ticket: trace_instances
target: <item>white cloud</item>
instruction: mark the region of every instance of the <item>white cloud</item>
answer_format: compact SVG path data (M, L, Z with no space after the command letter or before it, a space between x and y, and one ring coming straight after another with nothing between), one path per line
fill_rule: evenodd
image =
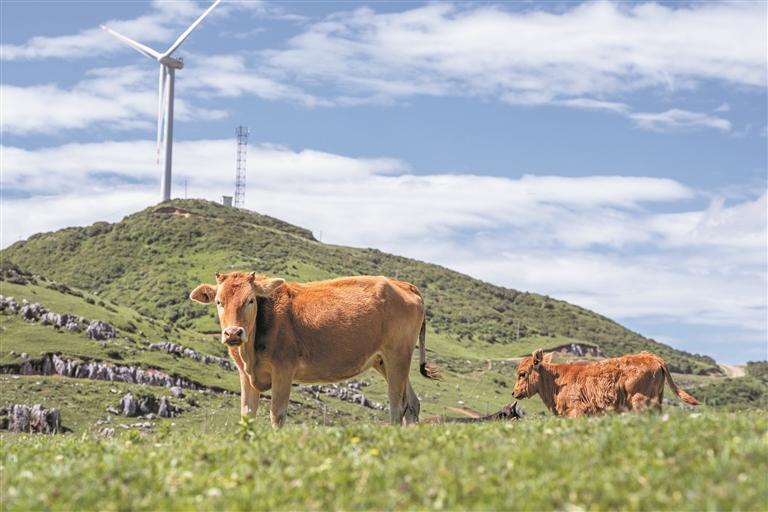
M9 61L60 58L72 59L81 58L90 58L100 55L123 51L127 52L134 51L97 27L83 30L76 34L57 36L36 36L21 44L4 44L0 46L0 59ZM205 7L194 2L178 0L170 1L155 0L152 5L149 13L130 20L106 20L103 24L127 36L144 44L159 43L157 51L165 51L164 45L170 45L183 29L203 12ZM209 17L214 17L221 14L214 11Z
M676 109L672 109L667 111L659 113L643 113L639 112L628 115L639 127L655 131L683 130L700 127L705 127L715 129L726 132L731 130L731 123L727 120L715 116Z
M557 105L588 110L604 111L619 114L632 120L637 127L647 130L661 132L679 131L703 128L716 129L725 132L730 131L732 127L730 121L717 116L678 109L672 109L662 112L655 113L649 112L635 112L626 103L597 100L590 98L575 98L571 99L559 100L552 102ZM724 112L729 111L721 106L713 111L717 112Z
M666 6L655 4L632 5L603 2L587 2L555 13L539 9L512 10L490 5L433 4L401 12L380 14L366 8L334 14L290 40L286 48L265 53L272 67L301 81L335 86L343 96L382 102L382 98L397 99L415 95L495 97L512 104L556 104L629 113L626 105L609 98L651 87L669 92L693 88L704 81L713 80L759 90L766 85L765 4L757 2L718 3ZM634 113L638 126L655 129L699 126L727 130L730 126L726 120L674 109L661 113Z
M698 194L677 181L660 178L608 176L524 176L518 179L452 174L415 175L403 161L387 158L358 159L311 150L295 151L283 147L264 144L250 146L246 206L323 233L323 242L372 247L441 264L501 285L544 293L579 304L617 319L661 317L678 324L723 326L751 339L765 339L767 206L765 194L729 204L715 198L706 209L689 207ZM3 246L36 232L103 219L113 220L158 200L160 168L154 164L154 144L151 140L97 144L76 144L33 150L3 147ZM190 197L218 198L222 194L231 194L234 170L234 154L230 140L179 141L175 162L176 196L181 190L180 183L188 178ZM654 213L645 206L659 202L674 213ZM100 196L98 213L83 197Z
M200 97L237 97L250 94L267 100L293 102L309 107L372 104L388 105L417 95L492 97L512 105L553 105L610 112L627 117L639 128L656 131L712 129L724 132L732 131L731 122L717 114L729 112L726 103L706 114L673 107L661 112L638 111L626 103L626 95L646 88L672 92L715 80L740 87L742 91L761 90L766 85L765 5L757 2L698 4L684 6L632 5L590 1L555 13L541 9L511 10L503 6L438 3L394 13L379 13L367 8L333 14L290 39L284 48L261 52L258 65L250 65L242 55L193 55L182 86ZM21 45L2 45L2 59L81 58L118 50L131 51L96 28L75 35L34 38ZM108 22L111 27L143 42L168 44L205 6L191 2L159 2L154 3L148 14L131 20ZM126 119L136 98L126 98L111 105L79 96L75 89L62 108L53 107L53 128L84 127L97 110L118 115L118 128L152 122ZM260 18L306 21L278 6L257 2L235 2L222 5L211 16L226 17L250 15ZM31 111L43 113L46 108L30 103L43 94L66 96L54 83L29 87L5 86L13 104L31 106ZM6 126L23 134L47 129L37 115L26 120L11 116ZM90 107L76 113L66 104L83 102ZM206 111L198 108L198 117L206 118ZM218 118L225 114L214 111L207 114Z
M58 36L34 36L22 44L0 44L0 60L12 61L50 59L54 58L73 59L88 58L120 51L131 52L129 48L97 27L82 30L76 34L70 34ZM179 34L209 6L210 2L197 2L186 0L154 0L147 14L128 20L105 20L103 24L127 36L144 44L156 43L155 50L163 52ZM209 15L203 28L217 18L248 15L258 19L280 20L298 22L305 21L306 17L292 13L286 7L265 3L259 0L231 0L222 4ZM240 38L257 33L260 29L239 33Z
M268 100L278 100L291 101L308 107L327 106L329 102L307 93L296 87L282 83L256 69L248 67L243 57L235 55L197 55L191 60L191 64L184 74L189 77L186 83L187 88L203 96L236 97L247 95L252 95Z
M140 128L154 131L156 126L157 106L157 76L154 67L127 66L110 68L100 68L89 71L86 78L68 90L52 84L21 87L5 84L0 85L0 100L2 129L7 133L17 134L40 133L55 133L63 129L109 128L122 129ZM193 119L209 120L226 117L225 111L195 107L184 99L178 97L175 101L175 119L183 121Z

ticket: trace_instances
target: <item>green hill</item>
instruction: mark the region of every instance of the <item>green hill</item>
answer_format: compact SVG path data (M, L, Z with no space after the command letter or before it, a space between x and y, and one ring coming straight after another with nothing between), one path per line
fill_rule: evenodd
M113 224L103 222L35 235L0 252L5 266L12 265L86 291L154 320L167 337L179 338L183 333L216 331L219 327L213 310L188 301L188 293L199 282L212 282L214 271L249 270L299 281L324 279L342 275L368 274L396 276L420 286L427 302L429 333L427 347L441 358L500 359L524 355L537 346L552 347L568 343L585 343L597 345L608 357L647 349L665 357L675 371L685 373L715 373L718 369L713 359L676 350L635 333L604 317L580 307L542 295L495 286L442 267L380 252L374 249L352 248L319 243L309 231L270 217L201 200L175 200L160 206L148 208Z

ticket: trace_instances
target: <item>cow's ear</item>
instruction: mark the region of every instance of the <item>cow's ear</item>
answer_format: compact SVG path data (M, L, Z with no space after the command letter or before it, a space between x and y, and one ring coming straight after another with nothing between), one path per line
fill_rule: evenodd
M552 358L553 360L554 353L551 352L546 354L543 357L543 363L550 364L552 363Z
M285 280L278 278L266 278L255 283L256 293L259 296L268 297L272 295L276 289L285 283Z
M193 300L200 303L205 304L211 303L214 299L217 291L217 287L207 284L202 284L197 287L191 292L189 297Z
M540 365L543 359L543 349L539 348L532 353L532 359L533 367L536 368Z

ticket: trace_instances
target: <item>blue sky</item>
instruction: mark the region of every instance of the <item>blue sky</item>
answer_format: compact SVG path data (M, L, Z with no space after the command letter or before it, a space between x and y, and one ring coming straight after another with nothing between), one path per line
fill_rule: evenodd
M186 60L177 77L173 196L201 197L214 200L233 191L235 125L250 126L246 207L310 228L326 242L371 247L444 265L500 285L547 294L593 309L655 339L729 363L766 358L766 266L766 4L762 2L712 3L616 3L225 2L210 15L175 54ZM160 170L155 161L157 65L97 29L103 23L161 52L210 4L199 2L2 2L2 247L40 231L119 218L158 201Z

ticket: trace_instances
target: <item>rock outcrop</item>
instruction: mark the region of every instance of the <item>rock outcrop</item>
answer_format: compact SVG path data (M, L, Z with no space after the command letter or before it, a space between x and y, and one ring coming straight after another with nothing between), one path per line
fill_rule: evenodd
M150 394L135 395L128 393L120 399L119 407L124 415L130 417L136 417L151 414L166 418L176 416L182 412L180 408L170 403L170 400L166 397L162 397L158 398Z
M42 315L48 311L41 304L37 303L30 303L23 298L21 308L18 313L23 319L34 321L38 321Z
M207 364L216 364L225 369L231 371L235 369L233 363L227 358L198 353L194 350L175 343L167 342L154 343L149 345L149 349L153 351L163 351L176 356L188 358L203 362Z
M86 330L86 335L89 339L96 340L107 340L116 338L116 329L111 325L105 322L98 320L93 320Z
M545 352L552 352L570 355L574 355L580 357L603 357L603 353L598 346L579 343L570 343L546 350Z
M19 304L17 302L14 297L5 297L0 294L0 312L4 312L6 311L12 314L17 314L20 308Z
M313 395L318 399L320 394L324 394L341 400L353 403L377 410L385 410L385 405L381 403L372 401L362 393L361 388L369 385L366 382L353 380L343 384L315 385L301 386L302 390Z
M0 366L0 373L5 374L34 375L59 375L67 377L151 385L169 387L175 386L191 389L206 389L204 386L182 377L175 377L156 369L144 369L139 367L115 365L96 361L86 361L64 358L56 354L45 354L41 359L29 360L13 364ZM215 391L224 391L217 388L211 388Z
M62 431L61 420L61 416L58 409L47 409L38 404L36 404L31 407L20 404L13 404L5 407L0 407L0 429L16 432L39 433L49 434L54 433L58 433Z
M113 326L100 320L89 321L85 318L78 315L48 311L42 304L29 302L24 298L20 304L12 297L5 297L0 294L0 312L6 312L19 315L26 320L32 322L39 322L43 325L49 325L57 329L65 329L72 332L79 332L86 328L86 336L95 340L104 340L117 338L117 331Z
M89 322L83 317L70 314L60 314L53 312L47 312L41 316L40 321L42 325L50 325L57 329L65 329L72 332L78 332L82 330L83 326Z

